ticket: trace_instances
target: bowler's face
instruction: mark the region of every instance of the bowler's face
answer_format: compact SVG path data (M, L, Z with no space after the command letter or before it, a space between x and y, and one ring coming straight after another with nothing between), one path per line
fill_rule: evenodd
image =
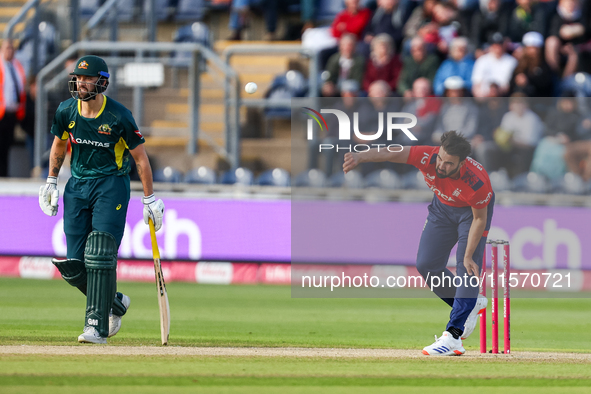
M436 162L436 175L440 178L446 178L452 176L458 172L463 162L460 163L459 156L454 156L450 155L441 147L440 147Z

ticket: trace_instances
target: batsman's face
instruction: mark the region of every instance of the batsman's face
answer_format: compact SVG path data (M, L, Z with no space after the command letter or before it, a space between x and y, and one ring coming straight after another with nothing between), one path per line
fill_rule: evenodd
M464 163L459 161L459 156L454 156L450 155L441 147L437 156L436 165L436 175L440 178L445 178L450 177L458 173L459 169Z
M88 96L89 92L93 92L96 91L96 82L98 81L98 77L78 75L76 77L79 95L82 100L87 96Z

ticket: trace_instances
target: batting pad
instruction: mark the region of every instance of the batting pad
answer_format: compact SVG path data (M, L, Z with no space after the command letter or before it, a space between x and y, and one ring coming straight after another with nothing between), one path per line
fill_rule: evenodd
M87 273L85 263L77 259L68 259L64 260L52 259L52 263L54 264L61 274L63 279L70 285L78 288L82 293L86 295L87 287Z
M110 233L94 231L89 235L86 243L85 254L85 263L88 277L87 281L88 285L86 315L85 326L92 326L96 328L100 336L107 338L109 331L109 314L116 292L116 286L117 246L115 238Z
M114 315L121 316L125 315L127 309L124 305L122 301L123 295L122 293L117 292L114 299L112 306L112 312Z

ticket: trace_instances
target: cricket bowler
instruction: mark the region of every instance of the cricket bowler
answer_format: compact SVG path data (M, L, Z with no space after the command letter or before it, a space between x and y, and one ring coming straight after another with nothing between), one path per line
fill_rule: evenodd
M406 146L395 152L382 148L360 153L346 153L343 166L345 174L363 162L383 162L406 163L414 166L422 172L425 182L435 194L428 208L429 213L421 235L416 264L419 272L434 292L451 307L450 319L442 336L436 339L433 344L423 349L423 354L447 356L460 355L466 353L461 340L468 338L475 328L478 315L487 307L487 299L479 294L479 281L469 279L474 276L479 279L488 232L490 228L495 198L488 175L480 163L470 158L471 146L467 139L454 131L448 131L441 137L441 146ZM457 242L456 278L446 267L452 249Z
M154 198L151 167L143 145L145 141L129 110L115 100L104 95L109 83L109 74L107 65L101 57L89 55L79 59L68 83L72 98L61 103L54 116L51 132L55 137L51 148L48 179L45 186L41 186L39 193L39 205L46 215L55 216L58 209L57 177L65 158L68 140L71 146L71 177L66 184L63 197L64 211L64 228L67 246L67 258L63 260L54 259L53 264L57 267L65 281L77 288L87 297L86 315L83 333L78 338L78 342L104 344L120 330L122 317L130 306L130 297L117 291L116 280L117 254L124 232L125 222L130 196L130 153L135 161L144 192L143 202L144 206L143 214L145 223L151 218L157 231L161 228L164 209L163 201Z

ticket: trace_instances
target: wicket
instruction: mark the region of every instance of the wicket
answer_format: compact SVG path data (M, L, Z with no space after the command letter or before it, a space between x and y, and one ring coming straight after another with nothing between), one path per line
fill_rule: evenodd
M488 240L486 243L491 245L491 268L492 272L491 279L491 288L492 296L491 300L492 334L492 348L491 352L494 354L499 354L498 331L499 320L498 315L498 283L499 281L498 272L499 246L501 246L503 262L503 275L501 276L503 289L503 305L504 327L504 354L510 354L510 290L509 286L510 268L510 246L508 241L504 240ZM487 353L487 339L486 310L480 315L480 353ZM486 276L486 248L483 257L481 284L481 294L486 297L487 293Z

